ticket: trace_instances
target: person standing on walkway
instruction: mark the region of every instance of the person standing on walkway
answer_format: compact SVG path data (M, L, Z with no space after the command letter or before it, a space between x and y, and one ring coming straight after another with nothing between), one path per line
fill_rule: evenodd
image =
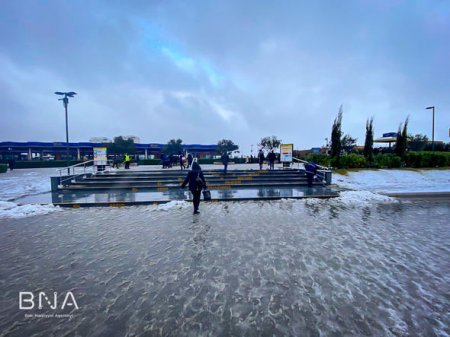
M199 207L201 194L202 190L207 188L206 182L202 171L200 166L196 161L192 165L192 169L188 173L181 186L182 189L189 183L189 189L193 196L193 204L194 210L193 214L199 214Z
M15 161L12 157L8 162L9 167L10 171L14 170L14 167Z
M179 152L179 162L181 170L182 170L186 168L184 162L184 157L182 152Z
M229 161L229 156L227 152L226 151L224 152L223 153L221 157L222 162L224 166L224 174L228 173L227 172L227 169Z
M273 150L270 150L272 151L268 154L269 166L269 170L274 170L274 165L276 157L276 156Z
M125 157L125 169L129 169L130 167L130 157L126 152Z
M258 153L258 161L260 169L261 171L263 166L263 165L265 157L264 158L264 153L262 149L260 149Z
M191 153L189 153L187 157L188 164L188 168L190 168L192 164L193 161L193 157Z

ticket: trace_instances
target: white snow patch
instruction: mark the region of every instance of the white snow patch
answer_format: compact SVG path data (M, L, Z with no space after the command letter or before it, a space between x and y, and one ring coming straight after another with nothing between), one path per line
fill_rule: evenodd
M63 210L59 207L51 205L38 205L36 204L18 205L16 203L10 202L0 201L0 218L21 218L38 215L48 214L50 213L62 211Z
M158 205L155 209L155 210L170 211L168 210L179 209L183 209L188 207L192 207L190 202L183 201L177 200L172 200L170 202Z
M333 174L333 182L342 187L358 190L369 190L375 192L390 193L439 192L450 192L450 170L419 170L415 171L411 170L361 170L363 171L349 172L347 175Z
M379 194L368 191L345 191L341 192L339 198L334 198L332 201L350 205L373 202L396 202L397 200L391 197Z
M58 176L58 171L54 168L43 168L41 169L23 169L11 171L0 175L0 200L13 200L22 196L33 195L51 191L50 176Z

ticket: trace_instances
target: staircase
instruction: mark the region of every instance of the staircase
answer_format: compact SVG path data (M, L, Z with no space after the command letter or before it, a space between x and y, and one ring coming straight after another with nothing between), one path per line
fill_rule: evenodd
M53 203L62 206L72 205L89 206L95 206L110 205L115 202L121 205L167 202L171 200L190 200L191 196L187 189L179 189L187 173L187 170L165 170L141 171L133 170L122 170L75 176L71 179L65 179L64 185L59 185L55 192ZM334 197L338 194L326 186L320 181L314 181L313 187L308 187L304 170L287 169L285 170L229 170L226 175L220 170L202 170L212 197L212 201L270 199L316 197Z

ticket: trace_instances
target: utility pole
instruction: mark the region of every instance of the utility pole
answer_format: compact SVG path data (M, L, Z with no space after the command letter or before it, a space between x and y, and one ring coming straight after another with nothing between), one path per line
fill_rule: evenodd
M68 97L69 97L73 98L76 93L74 92L55 92L56 95L63 95L64 97L58 100L62 100L65 110L65 115L66 135L66 160L67 172L69 176L70 174L70 170L69 149L69 142L68 121L68 104L69 100Z
M426 108L427 109L432 109L432 150L434 153L435 149L434 138L435 120L435 106L431 106Z

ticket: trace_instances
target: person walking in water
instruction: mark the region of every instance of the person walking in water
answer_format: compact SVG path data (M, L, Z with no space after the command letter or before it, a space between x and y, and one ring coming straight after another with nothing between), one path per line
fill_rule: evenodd
M200 166L196 161L192 165L192 169L188 173L181 186L182 189L189 183L189 189L193 196L193 204L194 210L193 214L199 214L199 207L201 194L202 190L207 188L206 182L202 171Z
M260 169L261 171L263 166L263 165L265 157L264 158L264 153L262 149L260 149L258 153L258 161Z
M227 152L226 151L224 152L223 153L221 157L222 162L224 166L224 174L228 173L227 172L227 168L229 161L229 156Z

